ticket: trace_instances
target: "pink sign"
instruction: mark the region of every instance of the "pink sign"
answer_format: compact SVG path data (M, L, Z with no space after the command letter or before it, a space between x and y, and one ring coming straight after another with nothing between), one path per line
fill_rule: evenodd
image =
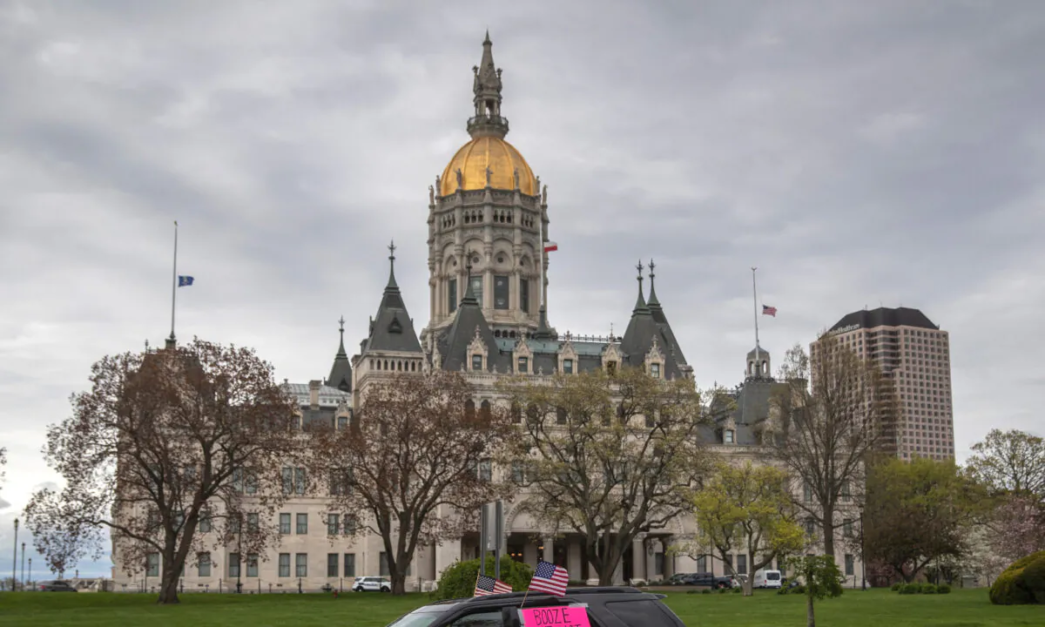
M519 610L525 627L591 627L586 608L582 607L568 607L562 606L558 607L528 608Z

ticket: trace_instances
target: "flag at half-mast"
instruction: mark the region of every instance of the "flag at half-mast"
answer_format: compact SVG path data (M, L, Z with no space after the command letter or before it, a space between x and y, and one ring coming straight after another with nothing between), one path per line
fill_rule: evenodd
M530 584L528 590L529 592L540 593L547 593L556 596L565 596L568 580L568 573L566 568L541 560L539 560Z
M762 304L762 311L763 315L767 315L775 317L777 313L777 308L770 306Z
M484 575L479 575L476 584L473 596L485 596L495 594L513 593L512 587L508 584L495 578Z
M177 286L179 287L188 286L192 286L194 281L194 277L190 276L182 275L178 275L178 282Z
M550 241L544 244L544 252L550 252L558 250L558 243Z

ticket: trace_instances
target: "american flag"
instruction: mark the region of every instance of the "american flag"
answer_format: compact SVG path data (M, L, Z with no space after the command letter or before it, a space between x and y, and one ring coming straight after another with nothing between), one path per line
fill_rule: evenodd
M763 315L767 315L775 317L777 312L776 308L771 306L763 305L762 310Z
M513 593L512 587L508 584L495 578L483 575L479 575L476 584L473 596L484 596L494 594Z
M567 569L544 561L540 559L528 589L531 592L539 592L551 594L555 596L565 596L565 593L568 581L568 574Z

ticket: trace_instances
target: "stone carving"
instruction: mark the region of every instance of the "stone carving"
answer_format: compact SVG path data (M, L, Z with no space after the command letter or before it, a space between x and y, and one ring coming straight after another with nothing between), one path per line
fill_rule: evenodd
M547 185L544 185L542 189L542 204L547 204L547 189L548 191Z
M514 185L514 189L518 190L520 187L520 177L518 168L515 168L513 173Z
M456 168L455 172L457 184L457 188L458 190L462 189L463 185L463 174L460 168Z
M488 165L485 170L486 182L486 186L489 187L491 186L491 179L493 171L492 170Z
M435 202L435 191L434 186L430 185L428 189L429 190L430 204L434 204Z

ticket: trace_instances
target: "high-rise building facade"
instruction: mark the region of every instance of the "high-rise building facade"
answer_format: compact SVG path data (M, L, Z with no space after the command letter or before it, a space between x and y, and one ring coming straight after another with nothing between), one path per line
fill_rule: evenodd
M874 362L895 386L900 412L886 425L882 449L906 461L916 456L939 460L954 458L954 438L949 335L919 310L905 307L891 308L881 307L873 310L862 310L846 315L828 330L829 334L860 357Z

